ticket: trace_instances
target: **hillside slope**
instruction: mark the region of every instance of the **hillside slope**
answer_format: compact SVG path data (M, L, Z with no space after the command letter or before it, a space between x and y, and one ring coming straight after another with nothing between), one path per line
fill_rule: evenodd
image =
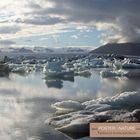
M122 43L116 44L118 43L113 43L111 44L107 44L100 47L96 49L91 51L90 53L101 54L112 54L125 55L129 55L140 56L140 43Z

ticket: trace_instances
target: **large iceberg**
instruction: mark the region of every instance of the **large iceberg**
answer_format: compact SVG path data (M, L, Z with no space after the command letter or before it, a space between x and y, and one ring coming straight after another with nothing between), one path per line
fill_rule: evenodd
M100 73L101 77L105 78L118 77L129 77L127 78L139 77L140 75L140 70L137 69L133 70L126 70L128 71L124 70L120 69L121 70L102 70Z
M118 94L112 97L101 98L94 100L88 101L81 103L74 101L68 100L70 101L64 101L56 103L52 106L56 108L56 110L64 109L73 110L72 112L66 112L65 114L61 115L57 115L47 120L46 119L46 123L53 126L59 131L66 134L71 137L76 138L82 137L84 136L88 136L89 130L89 123L94 122L136 122L140 121L140 94L139 92L123 92L125 93ZM79 135L82 133L84 135Z
M116 71L110 70L104 70L100 72L100 74L103 78L112 77L120 77L127 76L127 73L129 72L122 70L114 70Z

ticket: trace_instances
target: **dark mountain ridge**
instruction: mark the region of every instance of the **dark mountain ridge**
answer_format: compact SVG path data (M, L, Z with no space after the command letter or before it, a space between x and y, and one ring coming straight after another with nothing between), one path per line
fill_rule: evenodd
M136 56L140 56L140 43L110 43L105 45L104 45L96 49L91 51L90 53L99 54L110 54L125 55Z

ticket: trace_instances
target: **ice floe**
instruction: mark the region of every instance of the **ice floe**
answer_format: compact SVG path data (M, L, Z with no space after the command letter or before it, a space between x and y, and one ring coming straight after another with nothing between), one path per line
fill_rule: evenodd
M140 70L136 69L137 70L126 70L128 71L124 70L120 69L121 70L102 70L100 73L101 77L105 78L116 77L129 77L127 78L139 77L140 75Z
M67 110L71 110L74 112L67 112L66 114L55 116L47 120L46 119L46 124L52 125L53 126L59 131L66 134L71 137L75 138L79 137L80 132L81 133L85 135L80 135L81 137L86 136L88 136L89 130L89 123L94 122L136 122L140 121L140 96L140 92L123 92L125 93L118 94L112 97L100 98L95 100L95 99L81 103L74 101L71 100L59 102L52 105L54 107L58 110L64 109Z
M80 103L76 101L68 100L69 101L64 101L53 104L52 107L56 108L58 110L71 110L69 111L73 110L72 111L80 110L84 109L85 106Z
M115 70L117 71L109 70L104 70L100 72L100 73L103 78L110 77L118 77L127 76L127 73L129 72L122 70Z

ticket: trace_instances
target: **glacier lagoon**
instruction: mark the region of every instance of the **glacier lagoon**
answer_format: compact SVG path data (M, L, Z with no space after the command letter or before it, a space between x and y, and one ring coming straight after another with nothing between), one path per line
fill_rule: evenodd
M46 120L54 116L56 110L51 106L59 102L71 100L81 103L94 99L95 100L100 98L101 99L112 97L119 93L128 92L139 91L140 78L128 78L124 77L114 78L103 78L99 75L102 68L98 68L90 71L92 73L90 77L76 76L72 79L67 78L69 79L46 80L43 77L42 73L38 72L35 72L28 75L20 75L12 73L6 77L0 77L0 120L1 124L0 129L0 139L9 140L46 140L61 139L63 140L68 139L72 139L56 130L52 126L45 123ZM79 136L80 139L85 140L94 139L92 138Z

